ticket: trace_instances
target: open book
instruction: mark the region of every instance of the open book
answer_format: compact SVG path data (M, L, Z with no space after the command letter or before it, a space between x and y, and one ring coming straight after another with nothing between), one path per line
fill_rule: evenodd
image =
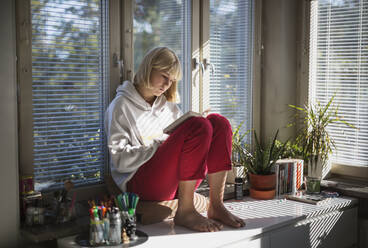
M202 116L202 114L192 111L188 111L168 126L163 130L163 133L168 134L172 133L176 128L186 120L189 118L197 116Z

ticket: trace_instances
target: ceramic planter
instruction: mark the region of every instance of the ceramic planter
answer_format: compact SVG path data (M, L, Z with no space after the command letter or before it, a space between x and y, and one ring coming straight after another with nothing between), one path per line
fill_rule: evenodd
M249 173L250 187L250 196L255 199L260 199L264 200L269 199L273 199L275 195L276 178L276 174L264 175L258 175Z
M249 176L251 187L258 190L268 190L275 189L276 183L276 176L275 174L265 175L260 175L249 173Z
M251 188L250 187L249 192L251 197L255 199L262 200L269 200L274 198L275 196L275 189L269 190L258 190Z

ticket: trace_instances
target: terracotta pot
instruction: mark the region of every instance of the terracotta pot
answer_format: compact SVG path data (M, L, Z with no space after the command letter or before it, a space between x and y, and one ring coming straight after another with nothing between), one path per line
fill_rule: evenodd
M255 190L257 189L250 188L249 191L251 197L255 199L263 200L267 200L272 199L275 197L275 189L269 190Z
M249 177L251 188L255 189L256 190L270 190L275 189L276 185L276 176L275 174L265 175L258 175L249 173Z

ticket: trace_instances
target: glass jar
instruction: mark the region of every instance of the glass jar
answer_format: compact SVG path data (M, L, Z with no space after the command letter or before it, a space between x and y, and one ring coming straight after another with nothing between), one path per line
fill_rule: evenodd
M119 211L112 211L111 215L110 216L110 224L109 237L108 241L110 245L117 245L121 243L121 239L122 223L120 213Z

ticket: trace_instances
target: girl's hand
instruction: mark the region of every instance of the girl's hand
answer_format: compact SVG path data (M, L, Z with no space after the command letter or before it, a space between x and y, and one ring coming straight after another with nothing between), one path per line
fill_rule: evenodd
M209 108L205 110L202 112L202 116L204 117L208 117L207 116L211 110L211 108Z
M156 141L161 144L165 141L166 141L166 139L170 136L166 134L162 134L161 136L154 139Z

